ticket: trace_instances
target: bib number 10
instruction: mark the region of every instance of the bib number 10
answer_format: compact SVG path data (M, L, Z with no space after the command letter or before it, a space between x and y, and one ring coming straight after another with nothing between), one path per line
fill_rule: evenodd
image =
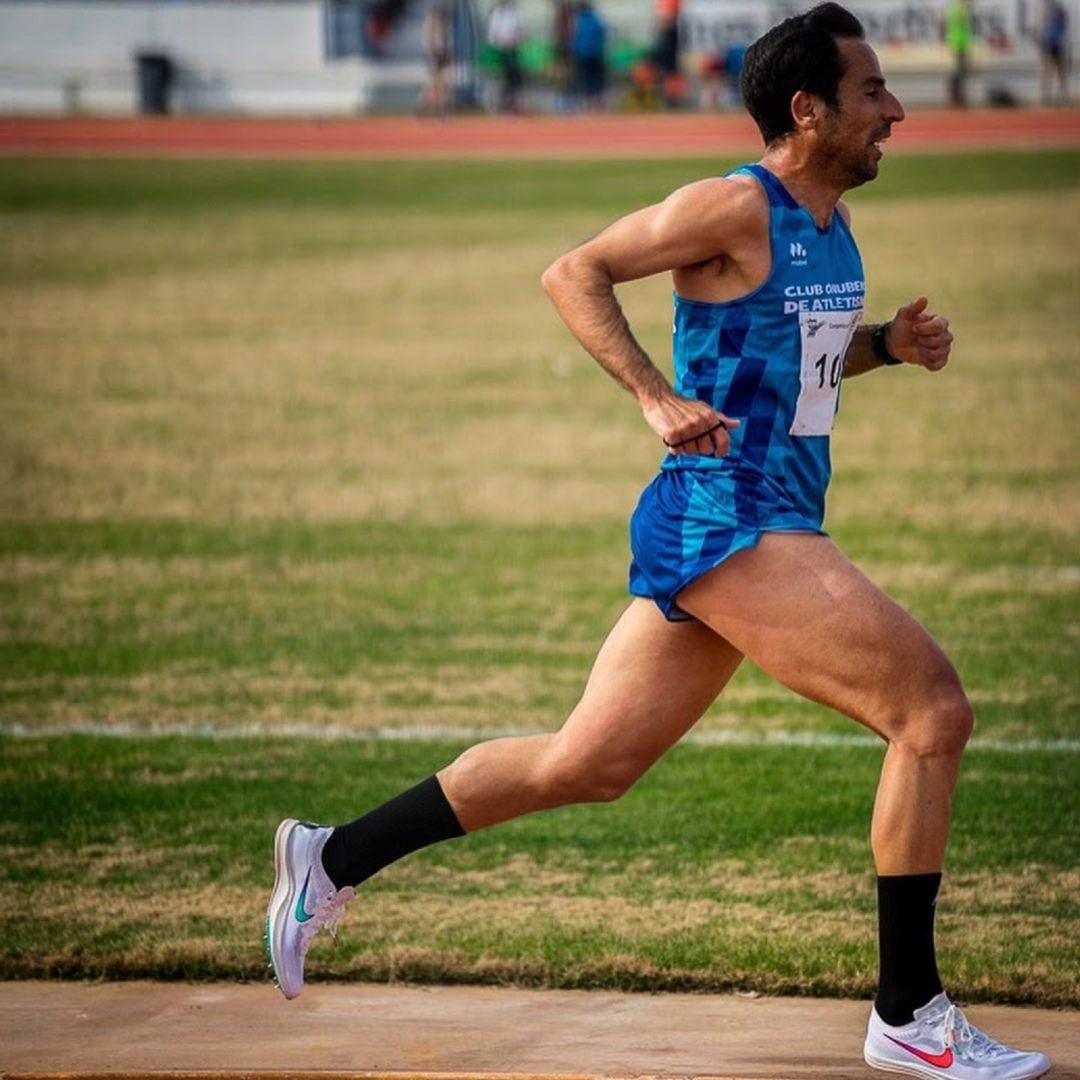
M795 436L822 436L831 432L835 415L840 384L843 376L844 359L852 337L862 315L862 310L839 312L799 312L801 348L800 385L793 421L788 433Z
M814 365L818 373L818 390L824 389L827 378L828 384L832 389L838 387L843 372L843 357L839 354L835 355L830 359L827 354L822 354Z

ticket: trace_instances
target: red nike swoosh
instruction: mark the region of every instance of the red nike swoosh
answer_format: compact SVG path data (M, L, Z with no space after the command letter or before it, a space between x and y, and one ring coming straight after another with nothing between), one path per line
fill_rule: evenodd
M946 1048L941 1054L932 1054L905 1043L886 1034L886 1038L931 1065L943 1069L949 1068L953 1063L953 1053L951 1048Z

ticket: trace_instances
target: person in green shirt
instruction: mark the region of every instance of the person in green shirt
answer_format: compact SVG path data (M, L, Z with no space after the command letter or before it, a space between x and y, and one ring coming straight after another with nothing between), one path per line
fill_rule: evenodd
M974 36L974 21L971 0L954 0L949 5L946 12L945 33L946 42L954 62L953 70L949 82L949 99L952 107L964 109L967 105L967 80L970 68L970 54Z

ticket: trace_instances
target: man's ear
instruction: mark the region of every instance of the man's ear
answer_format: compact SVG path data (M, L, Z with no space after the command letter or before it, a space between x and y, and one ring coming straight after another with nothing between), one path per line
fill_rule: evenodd
M800 89L793 97L791 103L791 112L797 130L812 130L817 127L823 117L825 105L824 101L820 96Z

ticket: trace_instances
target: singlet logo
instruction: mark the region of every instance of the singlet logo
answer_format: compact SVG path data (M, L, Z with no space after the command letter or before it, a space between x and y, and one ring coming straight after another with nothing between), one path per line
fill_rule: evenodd
M796 241L790 243L789 250L792 266L805 266L808 264L807 259L808 252L802 244Z

